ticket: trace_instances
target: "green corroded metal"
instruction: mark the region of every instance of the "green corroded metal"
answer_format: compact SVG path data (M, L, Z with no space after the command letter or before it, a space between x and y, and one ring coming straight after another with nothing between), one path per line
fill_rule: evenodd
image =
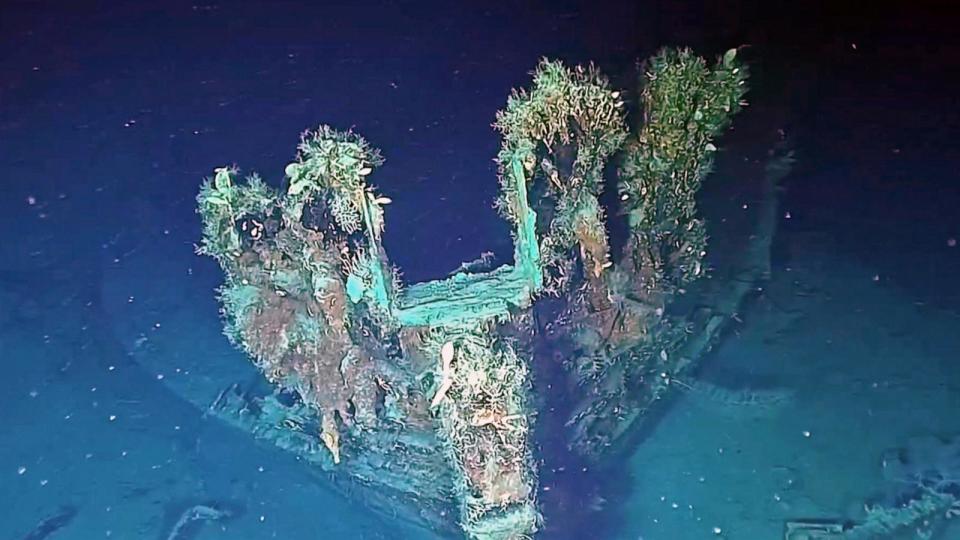
M517 229L515 235L515 273L519 280L526 281L530 288L530 293L539 292L543 286L543 270L541 264L539 244L536 234L536 213L529 207L526 185L527 179L520 159L514 158L511 162L510 169L518 198L517 205L521 210L517 220Z
M402 295L395 313L400 323L405 326L462 326L509 315L511 309L521 309L529 306L534 292L528 277L512 265L504 265L492 271L480 274L458 273L449 278L410 286Z

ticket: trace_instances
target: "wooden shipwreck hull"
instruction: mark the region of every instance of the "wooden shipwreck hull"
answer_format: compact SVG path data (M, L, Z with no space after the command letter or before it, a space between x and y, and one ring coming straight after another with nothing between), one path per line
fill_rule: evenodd
M707 228L696 198L717 150L715 142L741 105L746 74L733 49L711 64L685 50L664 50L644 65L635 131L628 129L624 96L593 68L571 68L545 60L535 70L533 88L513 94L495 124L502 134L499 211L513 225L514 262L491 269L469 263L445 280L407 285L390 265L380 239L388 198L373 191L366 181L383 159L361 136L324 127L303 135L296 160L286 168L285 188L277 191L253 175L241 181L236 170L221 168L203 186L197 201L205 225L202 252L216 258L227 276L220 293L228 338L249 355L263 377L245 387L228 380L209 411L239 428L301 457L313 470L358 494L386 515L476 539L530 538L542 526L536 422L559 427L562 450L597 462L616 449L627 449L657 404L691 371L768 269L776 209L775 186L788 160L773 155L771 165L727 192L756 203L749 212L714 231L722 256L707 258ZM605 187L605 167L616 164L615 185ZM537 410L546 400L573 406ZM611 233L607 221L626 221Z

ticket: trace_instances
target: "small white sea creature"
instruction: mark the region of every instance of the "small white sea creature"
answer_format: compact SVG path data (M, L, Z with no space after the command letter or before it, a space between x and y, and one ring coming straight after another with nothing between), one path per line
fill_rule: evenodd
M447 341L441 348L441 360L442 364L441 373L441 383L431 403L431 407L436 407L441 403L452 385L453 379L453 372L451 366L455 351L453 341Z
M454 345L452 341L448 341L444 343L441 349L441 357L445 371L452 361L455 352Z

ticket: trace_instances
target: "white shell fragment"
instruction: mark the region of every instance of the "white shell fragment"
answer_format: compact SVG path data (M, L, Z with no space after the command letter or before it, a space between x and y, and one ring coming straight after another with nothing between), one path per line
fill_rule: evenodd
M448 366L452 362L454 354L454 345L452 341L448 341L444 343L441 349L441 357L444 366Z
M441 348L441 359L442 363L441 376L442 377L440 385L434 397L431 402L431 408L435 408L443 401L453 382L453 372L451 365L454 355L454 345L452 341L446 341Z

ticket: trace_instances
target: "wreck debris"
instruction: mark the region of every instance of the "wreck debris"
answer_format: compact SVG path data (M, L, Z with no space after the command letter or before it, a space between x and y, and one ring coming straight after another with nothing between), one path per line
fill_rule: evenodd
M167 540L186 540L188 532L198 523L224 520L232 516L231 511L219 509L212 505L198 504L186 509L181 513L179 518L165 538Z
M22 540L44 540L70 524L76 516L78 512L78 508L69 505L60 507L56 512L41 520Z

